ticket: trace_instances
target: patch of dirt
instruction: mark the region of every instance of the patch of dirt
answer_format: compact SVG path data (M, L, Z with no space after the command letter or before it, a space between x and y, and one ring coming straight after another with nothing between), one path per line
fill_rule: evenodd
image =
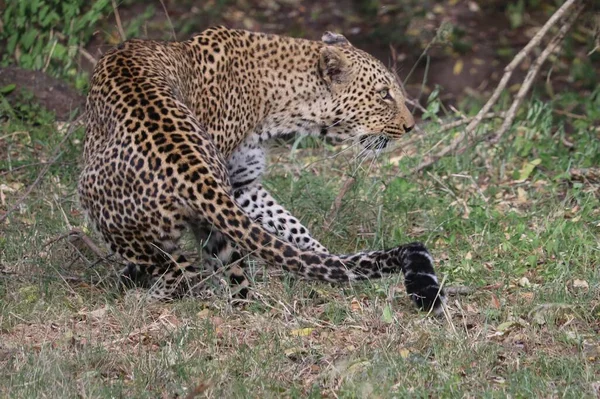
M4 87L12 84L16 84L16 88L6 96L9 102L16 101L20 93L24 91L32 93L36 101L42 106L48 110L55 113L57 120L61 121L65 121L70 119L75 111L81 112L84 108L85 100L84 96L76 90L65 83L49 76L41 71L36 71L26 70L15 67L8 67L6 68L0 68L0 87Z

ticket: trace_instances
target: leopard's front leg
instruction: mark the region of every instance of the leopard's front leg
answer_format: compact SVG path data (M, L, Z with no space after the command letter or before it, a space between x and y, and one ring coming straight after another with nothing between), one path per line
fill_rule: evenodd
M277 235L301 249L315 252L328 253L328 251L322 244L312 237L308 229L296 218L288 211L281 206L276 201L265 189L262 185L258 183L240 188L234 191L234 197L236 201L252 219L262 224L265 229L270 232Z
M260 223L268 231L295 245L300 249L324 253L328 253L327 249L312 236L307 228L296 218L273 198L260 183L260 179L265 169L265 152L263 146L250 144L242 144L232 155L228 162L229 176L233 190L234 199L250 218Z

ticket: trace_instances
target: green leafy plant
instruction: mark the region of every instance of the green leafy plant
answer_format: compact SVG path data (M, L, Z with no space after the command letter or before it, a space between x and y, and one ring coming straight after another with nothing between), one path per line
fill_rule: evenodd
M0 32L0 42L7 43L0 62L3 66L14 64L27 69L46 70L57 76L73 76L76 71L76 57L80 46L91 38L96 23L110 8L110 0L100 0L93 2L90 7L85 0L30 0L8 2L2 16L2 28Z

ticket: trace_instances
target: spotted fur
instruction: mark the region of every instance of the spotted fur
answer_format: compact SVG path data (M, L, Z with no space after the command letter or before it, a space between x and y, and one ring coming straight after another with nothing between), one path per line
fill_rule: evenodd
M199 268L188 261L177 244L185 228L191 228L205 249L205 255L233 265L228 272L232 282L240 286L242 295L246 294L248 283L244 276L242 257L247 254L306 278L334 282L355 281L403 271L408 293L421 309L437 308L444 298L433 269L432 257L421 244L408 244L390 250L364 252L351 255L331 255L301 223L275 201L259 183L265 167L264 143L272 138L292 133L325 136L339 140L355 139L379 145L408 132L415 123L405 105L403 93L393 75L376 59L353 46L341 35L326 33L320 42L214 27L182 42L165 42L130 40L105 54L95 68L86 105L87 131L84 149L84 165L79 184L80 202L111 248L132 264L123 274L127 277L146 276L151 283L153 296L168 298L178 295L199 272Z

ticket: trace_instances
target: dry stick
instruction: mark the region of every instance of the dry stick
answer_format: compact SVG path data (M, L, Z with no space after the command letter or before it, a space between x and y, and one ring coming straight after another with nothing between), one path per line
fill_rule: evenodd
M173 40L177 40L176 32L175 31L174 27L167 10L166 5L165 5L163 0L159 0L163 9L169 25L170 27Z
M390 68L393 75L404 93L405 97L405 102L417 109L423 113L427 111L420 103L418 100L408 98L402 82L397 72L397 52L395 48L391 44L389 46L392 59L391 67Z
M118 31L122 41L124 41L127 39L123 28L122 25L119 12L118 13L118 8L115 0L111 0L117 26Z
M470 123L475 117L470 117L468 118L464 118L445 123L439 126L434 132L435 134L439 134L449 130L454 129L463 125ZM407 139L399 141L397 146L395 149L401 148L403 149L414 144L418 141L423 140L423 135L413 135ZM487 114L481 119L489 119L502 118L506 117L504 112L495 113L491 112ZM405 175L401 175L400 177L406 177L414 172L410 172Z
M463 142L465 138L473 134L483 118L497 102L501 94L506 87L515 69L531 51L535 47L539 44L550 28L556 24L573 5L582 0L567 0L551 17L529 42L514 58L505 68L504 74L492 95L483 107L465 129L465 131L455 138L450 144L428 159L424 161L411 171L411 174L417 173L430 166L449 153L457 149L459 145Z
M544 63L550 55L562 41L585 6L579 5L569 17L566 22L562 25L559 31L533 63L528 72L523 82L508 111L506 117L497 133L490 140L490 144L496 144L508 130L514 120L515 116L525 97L531 88Z
M465 124L470 123L476 118L474 117L466 118L450 122L443 124L436 130L436 134L440 133L456 128ZM481 118L482 120L487 119L504 118L506 114L505 112L500 112L496 113L492 112L489 112Z
M83 118L83 115L72 122L67 132L56 148L55 152L52 159L49 162L45 163L44 167L35 180L27 189L21 198L15 202L15 204L7 210L5 214L0 217L0 224L2 224L14 210L18 208L21 203L27 198L32 191L41 181L52 165L55 164L62 154L61 148L68 139L72 134Z
M85 58L94 66L97 64L97 59L93 56L86 50L81 46L79 46L78 49L79 53Z
M353 186L356 181L354 177L349 177L344 183L343 185L331 206L327 220L323 227L324 231L329 231L340 208L342 200L345 195L349 189Z
M52 245L57 242L69 238L76 238L80 240L96 255L100 258L105 259L108 255L102 250L92 241L90 237L81 230L77 228L73 228L68 232L59 236L59 237L50 240L42 246L45 247Z

